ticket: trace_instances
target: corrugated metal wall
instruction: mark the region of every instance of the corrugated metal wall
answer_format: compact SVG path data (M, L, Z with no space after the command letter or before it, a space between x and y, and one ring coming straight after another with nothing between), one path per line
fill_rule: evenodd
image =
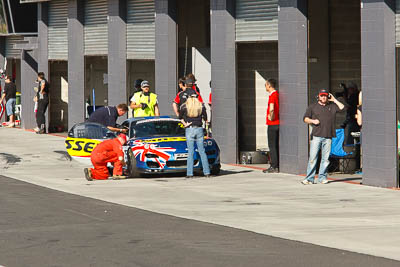
M49 2L48 27L48 51L50 60L68 60L68 29L67 25L68 9L68 0L54 0Z
M278 0L236 0L236 41L261 41L278 40Z
M86 0L84 6L84 37L85 55L108 55L108 27L107 23L108 11L107 0Z
M155 59L155 0L128 0L127 3L127 59Z
M5 54L7 58L20 58L21 49L16 49L12 46L14 46L14 44L20 43L23 41L24 37L22 36L6 36L5 47Z

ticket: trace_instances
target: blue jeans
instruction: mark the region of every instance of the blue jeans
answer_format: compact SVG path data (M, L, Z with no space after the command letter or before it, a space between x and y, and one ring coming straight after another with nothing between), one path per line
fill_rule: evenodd
M327 179L327 170L329 163L329 159L331 148L332 138L326 138L313 136L313 138L310 143L310 155L307 168L307 174L306 179L311 182L314 182L314 179L316 171L316 166L320 149L322 157L320 164L318 179L319 183Z
M201 127L188 127L185 132L187 145L188 149L187 168L187 176L193 176L194 154L195 151L194 146L195 142L197 144L197 148L201 159L203 170L204 175L208 175L210 174L210 170L207 156L205 152L204 145L204 135L203 128Z

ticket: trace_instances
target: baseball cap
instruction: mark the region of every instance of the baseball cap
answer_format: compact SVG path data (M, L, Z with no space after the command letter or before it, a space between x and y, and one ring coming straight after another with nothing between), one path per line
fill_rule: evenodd
M128 142L127 141L127 136L124 134L122 133L117 136L121 138L124 140L124 143Z
M319 95L324 95L328 96L329 95L329 91L326 89L322 89L319 91Z
M189 78L188 77L185 81L185 85L189 85L190 86L194 84L195 82L193 79Z
M146 80L145 80L141 82L141 87L150 87L150 85L148 81Z

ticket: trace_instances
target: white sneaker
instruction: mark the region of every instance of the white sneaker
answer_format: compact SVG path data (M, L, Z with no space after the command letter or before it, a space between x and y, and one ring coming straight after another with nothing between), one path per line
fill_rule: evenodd
M11 128L15 127L15 124L13 123L11 123L6 126L7 128Z
M303 185L310 185L314 183L306 179L301 182Z
M330 182L326 179L322 181L321 184L328 184Z
M36 127L32 129L36 132L39 132L41 130L37 127Z

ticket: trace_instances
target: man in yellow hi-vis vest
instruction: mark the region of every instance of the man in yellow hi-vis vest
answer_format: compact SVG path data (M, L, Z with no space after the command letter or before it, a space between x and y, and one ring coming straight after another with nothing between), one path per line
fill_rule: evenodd
M134 117L160 116L158 105L157 96L155 93L150 92L150 85L148 81L144 81L141 83L141 87L142 91L140 92L136 92L130 100L131 102L130 106L134 111Z

